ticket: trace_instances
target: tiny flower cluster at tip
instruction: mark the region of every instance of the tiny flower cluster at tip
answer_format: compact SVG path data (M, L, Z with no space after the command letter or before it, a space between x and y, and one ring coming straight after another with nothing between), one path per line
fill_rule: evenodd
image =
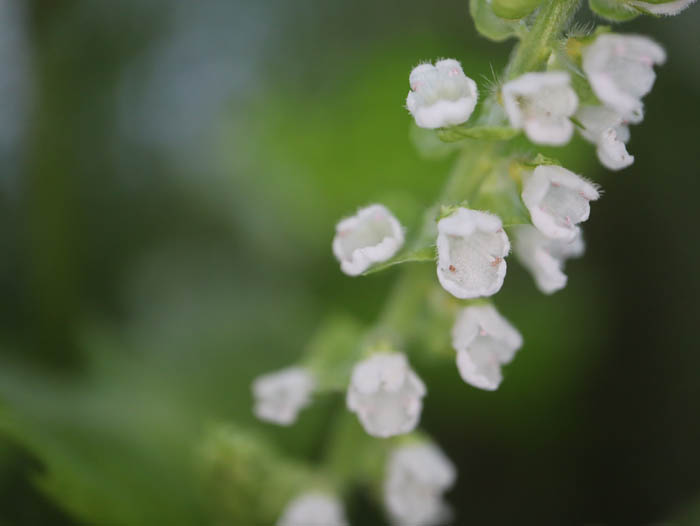
M474 305L462 309L458 314L452 332L452 344L457 353L457 363L459 372L464 381L477 388L492 391L498 388L502 380L501 366L510 362L522 345L523 341L521 334L491 305Z
M307 492L296 497L287 504L275 526L348 526L348 524L342 504L339 499L329 494L318 492Z
M400 223L387 208L379 204L373 204L361 209L353 216L341 220L336 227L336 233L332 243L333 253L340 263L342 271L347 275L354 276L361 274L373 265L390 259L402 246L404 242L404 234Z
M433 65L429 63L424 63L417 66L411 71L409 78L410 89L406 102L406 107L413 116L418 127L432 129L462 124L469 119L476 105L478 98L477 84L470 78L465 75L459 62L453 59L444 59L438 61Z
M299 411L308 405L311 400L311 395L315 386L315 379L309 371L301 367L291 367L260 376L253 381L252 390L255 401L254 412L259 419L282 425L290 425L295 422Z
M395 523L404 526L436 526L444 523L451 517L451 512L442 495L453 486L456 479L456 469L452 463L437 446L426 442L419 442L399 446L390 453L384 483L384 502L388 513Z
M411 368L405 355L399 352L377 352L354 366L347 392L346 400L348 409L356 414L367 433L373 436L383 438L410 432L416 427L422 410L422 399L426 393L425 385Z

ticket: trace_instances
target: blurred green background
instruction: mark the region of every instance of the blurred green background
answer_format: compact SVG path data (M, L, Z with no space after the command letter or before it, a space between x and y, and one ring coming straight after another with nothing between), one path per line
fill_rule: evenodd
M210 520L193 466L193 450L211 422L233 422L259 430L292 457L316 459L329 418L343 407L342 396L323 396L290 430L257 423L251 415L249 385L255 375L293 363L327 313L346 313L368 324L376 317L399 269L354 280L341 274L329 248L336 220L366 203L385 201L410 229L439 192L452 159L422 160L409 138L410 118L403 108L409 70L420 60L454 56L481 86L504 65L513 42L494 44L476 35L465 1L169 1L6 0L0 4L0 201L0 287L0 525L208 524ZM460 524L700 524L700 274L699 223L700 8L696 6L674 18L635 20L618 30L650 34L666 47L669 57L647 102L645 123L632 128L633 167L618 174L603 171L591 147L578 139L564 151L550 151L606 190L585 227L587 256L568 264L569 287L549 298L538 293L528 275L512 260L497 306L524 334L526 342L497 393L481 392L463 383L453 363L415 362L429 389L421 423L459 467L459 481L449 496ZM381 524L381 513L364 493L351 501L350 514L357 524ZM594 20L584 9L580 22Z

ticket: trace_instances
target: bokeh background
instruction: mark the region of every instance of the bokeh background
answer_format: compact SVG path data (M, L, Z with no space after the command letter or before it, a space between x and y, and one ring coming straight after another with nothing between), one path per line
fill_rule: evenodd
M290 456L315 459L332 413L342 410L342 396L323 396L290 430L259 424L251 416L249 386L254 375L293 363L327 313L348 314L369 325L376 316L398 273L397 269L355 280L341 274L329 248L336 219L369 202L386 201L410 228L437 195L452 159L422 159L410 139L410 119L403 107L409 70L420 60L455 56L481 85L504 65L513 42L494 44L476 35L465 1L174 1L2 0L0 8L0 525L206 524L209 520L192 472L192 451L210 422L235 422L264 434ZM671 19L639 19L618 29L652 35L667 48L669 58L647 100L646 120L631 130L635 165L620 173L605 172L597 163L592 148L578 139L556 155L605 189L586 226L587 255L568 264L569 287L549 298L538 293L528 275L513 262L496 304L524 335L526 342L497 393L482 392L463 384L453 363L416 362L429 388L422 424L459 467L459 481L449 496L461 524L700 524L700 251L698 243L700 180L698 138L700 111L700 6ZM356 524L383 524L382 515L362 492L349 503ZM584 9L580 23L594 20Z

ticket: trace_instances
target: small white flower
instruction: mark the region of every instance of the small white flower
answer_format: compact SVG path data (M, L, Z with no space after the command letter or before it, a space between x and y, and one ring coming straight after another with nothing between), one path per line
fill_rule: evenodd
M631 0L629 4L643 9L655 15L661 15L672 16L678 14L696 1L694 0L674 0L662 3L653 3L635 0Z
M456 297L462 299L493 295L501 289L506 273L505 257L510 249L508 238L503 229L501 219L489 213L459 207L453 214L438 221L437 249L438 253L437 274L442 287Z
M656 76L652 66L665 62L666 57L664 49L658 44L647 37L636 35L602 34L590 45L585 48L583 54L583 67L593 91L603 103L616 111L628 122L637 123L643 119L643 104L641 99L652 89Z
M348 408L357 414L360 421L368 434L378 437L387 437L412 431L417 425L422 409L422 399L426 392L424 384L411 368L404 354L397 352L383 352L374 354L354 367L346 399Z
M260 376L253 382L252 389L255 400L254 412L259 419L283 425L290 425L296 420L298 412L309 404L311 394L315 386L314 378L307 370L301 367L290 367L278 371Z
M337 498L323 493L307 492L293 499L286 507L277 522L277 526L347 526L348 524L342 504Z
M478 93L476 83L470 78L465 75L459 62L453 59L446 59L436 62L435 66L428 63L421 64L413 69L409 78L410 89L406 103L407 108L414 118L417 126L430 129L456 125L466 122L472 114L478 99Z
M522 337L518 331L490 305L476 305L462 309L458 315L452 331L452 340L453 346L457 352L457 364L461 377L472 386L486 390L496 390L502 381L501 365L511 362L517 350L522 346Z
M581 107L576 116L586 129L580 131L581 135L587 140L596 145L598 158L603 165L612 170L618 170L630 166L634 161L634 157L627 152L626 145L630 136L629 128L620 114L613 110L604 106L587 105Z
M358 275L368 269L372 264L388 260L400 249L404 242L404 236L402 228L397 219L383 205L376 204L360 209L354 216L343 219L337 224L332 246L334 255L341 262L341 270L346 274L352 276Z
M576 174L560 166L550 165L541 165L536 167L533 173L525 180L522 193L523 202L529 211L534 225L545 235L552 238L567 240L573 240L579 232L576 225L588 219L590 212L590 202L599 198L600 194L595 185Z
M514 228L514 253L523 266L531 272L540 291L546 294L550 294L565 287L568 277L562 272L565 260L572 257L578 257L583 254L585 246L579 228L579 231L574 239L570 241L549 238L545 236L537 229L529 225L521 225Z
M392 519L401 526L431 526L444 523L449 517L450 511L443 499L443 494L455 483L456 471L451 461L435 446L426 442L402 446L392 452L389 459L384 486L384 495L385 505Z
M570 85L570 78L568 72L553 72L527 73L505 84L502 91L504 106L512 127L524 130L528 138L535 143L551 145L562 145L568 143L573 133L573 125L569 118L575 113L578 103L578 97Z

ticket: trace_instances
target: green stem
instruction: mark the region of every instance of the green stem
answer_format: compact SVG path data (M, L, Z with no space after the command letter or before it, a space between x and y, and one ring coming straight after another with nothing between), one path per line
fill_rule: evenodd
M534 71L542 69L551 52L553 44L566 27L573 16L579 8L580 0L547 0L542 6L530 31L517 47L506 70L505 78L509 80L517 77L528 71Z

